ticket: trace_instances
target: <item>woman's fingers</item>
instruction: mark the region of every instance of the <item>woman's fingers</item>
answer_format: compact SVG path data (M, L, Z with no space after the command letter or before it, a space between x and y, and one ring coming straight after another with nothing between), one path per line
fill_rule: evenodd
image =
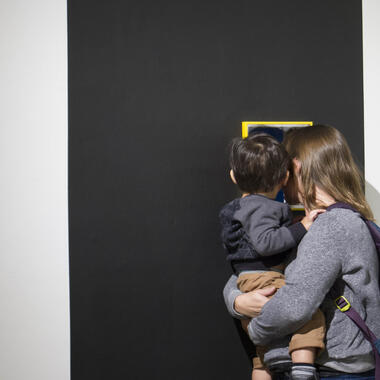
M272 295L276 292L276 288L274 287L268 287L270 288L260 289L256 290L256 292L262 295L267 297Z
M246 293L239 295L235 300L235 305L234 303L235 310L239 313L244 315L248 317L254 318L260 314L262 308L269 299L268 297L272 295L276 292L276 288L273 287L269 288L256 290Z

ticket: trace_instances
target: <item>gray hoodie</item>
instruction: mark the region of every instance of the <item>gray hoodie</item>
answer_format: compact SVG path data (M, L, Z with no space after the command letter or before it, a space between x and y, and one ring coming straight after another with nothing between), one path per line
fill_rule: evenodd
M325 313L327 327L326 340L326 349L317 359L317 363L326 367L345 372L358 373L374 368L371 346L351 320L336 308L334 300L342 294L352 304L375 334L380 338L380 294L378 282L379 274L379 266L376 248L367 227L358 214L346 209L334 209L319 216L301 242L298 248L297 255L285 270L286 284L263 308L261 314L252 320L248 328L253 343L272 347L265 356L266 365L270 366L290 360L286 345L289 339L288 334L293 333L309 320L318 307ZM224 292L226 304L231 314L236 317L242 317L233 310L234 299L240 293L236 286L236 277L232 276L226 285Z
M288 205L268 198L262 195L252 194L247 196L233 200L223 207L219 215L222 229L221 238L227 254L227 260L230 261L235 274L248 270L255 270L266 271L275 266L283 263L290 249L296 247L307 231L300 222L291 225L292 215Z

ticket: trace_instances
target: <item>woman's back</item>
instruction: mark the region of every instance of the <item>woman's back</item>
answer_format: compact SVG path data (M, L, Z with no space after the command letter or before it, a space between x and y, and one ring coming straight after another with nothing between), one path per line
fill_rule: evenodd
M330 228L330 236L337 235L336 246L324 255L328 264L330 255L336 252L340 255L341 265L341 272L321 307L325 315L328 328L326 335L326 350L319 359L320 364L324 364L346 372L362 372L374 367L372 348L361 332L348 316L344 315L335 305L335 299L343 294L363 318L376 335L380 336L380 302L378 260L378 255L374 243L367 226L360 217L360 215L349 210L336 209L328 212L321 217L320 223L316 224L315 228L319 229L316 236L322 236L320 229ZM341 359L337 367L332 359ZM301 248L301 255L303 249L308 249L307 245Z
M264 344L266 337L265 325L277 325L281 336L285 330L290 333L309 320L319 305L325 314L327 327L326 340L326 349L317 360L318 364L345 372L359 373L374 368L371 346L365 339L362 333L349 318L337 309L334 300L342 294L359 313L376 335L380 337L380 295L378 283L378 260L376 248L367 227L358 214L345 209L334 209L319 216L298 247L297 257L291 262L286 271L286 284L265 306L262 313L250 327L251 336L257 343ZM270 365L286 358L279 348L268 352L266 359Z

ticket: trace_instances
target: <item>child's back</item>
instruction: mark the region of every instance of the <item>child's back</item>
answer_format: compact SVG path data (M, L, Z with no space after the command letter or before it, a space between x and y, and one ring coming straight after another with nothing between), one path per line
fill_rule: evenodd
M252 194L244 197L233 200L223 207L220 213L220 219L222 231L222 241L227 253L227 260L231 263L234 273L238 274L244 271L259 271L268 270L282 263L290 249L296 246L302 238L306 231L302 224L298 223L291 225L291 212L287 204L281 203L261 195ZM232 231L236 232L231 236Z

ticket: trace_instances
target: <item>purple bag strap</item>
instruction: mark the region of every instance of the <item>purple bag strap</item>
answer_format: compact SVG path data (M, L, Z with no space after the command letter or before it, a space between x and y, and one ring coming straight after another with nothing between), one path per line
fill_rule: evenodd
M329 211L333 209L338 208L348 209L354 212L356 212L360 214L361 218L365 220L365 219L355 208L348 204L341 202L337 202L327 207L326 211Z
M352 320L362 332L365 338L370 342L375 358L375 380L380 380L380 341L369 328L361 317L358 313L343 296L340 296L335 302L338 308Z
M380 380L380 341L369 328L361 317L355 309L350 304L345 297L341 296L335 300L335 302L338 309L348 316L356 325L362 332L364 336L370 343L372 347L375 358L375 379ZM326 209L327 211L331 210L335 208L341 208L348 209L354 212L358 211L350 205L341 202L337 202ZM366 222L368 221L361 215L359 216Z

